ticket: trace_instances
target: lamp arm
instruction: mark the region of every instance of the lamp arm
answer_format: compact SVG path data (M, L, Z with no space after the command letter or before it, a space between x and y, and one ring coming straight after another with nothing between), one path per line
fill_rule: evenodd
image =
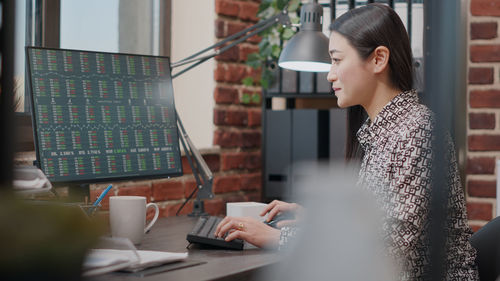
M278 23L290 25L290 21L286 7L282 12L258 23L232 35L211 46L175 63L171 63L170 69L192 63L194 63L177 73L172 75L172 79L177 77L209 59L226 51L249 38ZM179 131L179 137L185 151L188 162L193 172L198 187L192 192L178 210L176 214L179 214L180 211L194 194L197 192L197 197L193 207L193 212L189 215L196 216L205 215L203 203L200 199L213 198L212 187L213 175L203 158L192 142L185 130L179 115L176 110L177 124ZM203 54L212 49L216 49L213 53L199 57ZM195 164L190 158L193 157Z
M171 68L178 67L190 63L203 60L204 61L215 56L220 54L224 52L247 39L259 33L273 25L277 23L280 23L284 25L290 25L290 20L288 14L288 12L285 8L282 12L271 17L247 28L228 37L221 41L181 60L177 62L171 63ZM198 57L202 54L207 52L207 51L215 49L228 43L228 42L232 42L227 45L221 48L214 51L214 53L202 57Z
M175 111L177 118L177 126L179 130L179 137L185 152L188 163L191 169L196 182L196 187L186 199L176 212L176 215L178 215L187 202L197 193L197 196L193 206L193 212L188 216L200 216L207 215L204 210L202 199L213 198L212 187L213 179L213 175L197 148L194 145L185 130L177 111Z
M234 41L227 45L222 48L215 50L215 52L206 56L189 60L183 60L173 65L172 67L176 67L190 63L197 62L180 71L172 75L172 78L175 78L195 67L200 64L211 58L223 53L233 47L247 39L257 34L275 24L276 20L275 22L268 22L264 25L257 29Z

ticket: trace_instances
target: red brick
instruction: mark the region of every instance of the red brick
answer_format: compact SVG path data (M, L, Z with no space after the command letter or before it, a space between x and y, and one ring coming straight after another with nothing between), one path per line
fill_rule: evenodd
M252 53L256 53L259 51L259 47L257 45L247 44L240 44L239 46L238 44L239 52L239 57L240 61L245 62L246 62L248 55Z
M239 6L237 2L229 0L216 0L215 5L215 10L217 14L229 16L237 16L239 12Z
M470 46L470 58L472 62L500 62L500 45L474 45Z
M251 67L247 67L247 71L246 76L249 76L253 78L255 82L259 82L261 79L261 75L262 71L261 68L255 69Z
M216 60L221 61L227 61L236 62L240 60L239 55L239 48L238 46L234 46L222 52L220 55L216 56L215 57Z
M169 204L164 207L160 207L160 213L162 217L167 217L176 216L176 213L182 204L183 203L176 203L174 204ZM180 212L179 215L185 215L190 214L193 210L193 205L192 201L189 201L183 208Z
M213 183L213 192L217 194L220 193L224 193L236 191L239 191L241 187L241 179L240 175L227 175L223 176L216 176Z
M225 204L227 204L229 202L242 202L247 201L243 195L232 194L230 195L225 195L223 199Z
M261 155L260 151L256 151L258 152L253 152L249 153L245 156L244 165L245 168L251 170L260 169L261 167Z
M214 111L214 124L217 125L243 126L247 124L248 122L248 116L246 111L242 110L236 110L219 108L215 108Z
M473 180L469 180L468 183L468 192L469 196L475 197L496 198L496 183L495 181Z
M245 126L248 122L248 114L246 110L227 110L225 123L227 124L225 125L238 126Z
M471 5L470 3L471 11L472 15L477 16L500 16L500 1L496 0L471 0Z
M214 145L218 145L224 148L235 147L240 145L242 141L242 136L241 132L224 130L222 129L217 129L214 133Z
M220 167L220 159L218 154L203 154L202 156L209 168L212 172L216 172L219 171ZM183 173L186 174L192 174L192 171L186 156L183 156L182 159Z
M471 91L470 96L470 100L469 100L471 108L500 108L500 90L497 90L494 89L490 90L477 90Z
M468 80L469 84L492 84L493 82L493 72L494 74L493 68L472 67L470 68L469 69Z
M477 157L473 158L468 158L467 160L467 164L466 173L469 174L494 174L495 166L495 158L493 157Z
M218 18L219 19L216 19L214 23L215 25L215 34L216 38L222 38L227 37L226 21L222 19Z
M216 68L214 72L214 79L218 82L241 83L241 80L247 76L248 71L246 66L242 64L234 64L222 63L218 63Z
M226 73L225 71L224 81L232 83L241 83L242 79L248 76L247 73L248 73L247 69L248 67L242 64L228 64L227 69Z
M261 133L260 129L255 131L246 131L242 132L242 139L241 146L245 148L251 148L260 147L261 145Z
M217 63L216 69L214 71L214 80L216 80L218 82L224 82L227 70L227 64L223 63Z
M148 202L151 200L152 191L151 190L151 186L147 185L139 185L137 186L129 186L119 187L118 190L117 195L122 196L145 196Z
M258 3L246 2L240 2L240 5L238 17L243 20L250 20L255 22L258 21L257 13L259 8L259 4Z
M228 21L226 22L227 28L227 32L226 37L234 34L247 28L247 24L240 22L232 21Z
M220 85L215 88L214 95L215 102L218 104L228 104L237 103L238 101L238 90L232 87L220 86Z
M468 202L467 204L467 208L468 216L469 220L484 220L488 221L492 219L492 204L488 203L484 203Z
M495 127L495 114L485 113L470 113L469 116L469 123L470 129L494 129Z
M259 173L243 174L241 176L241 189L244 190L261 190L262 186L262 176L260 172Z
M154 182L152 187L154 200L157 202L159 201L174 200L183 198L184 194L184 185L182 181L178 180L167 180L169 181Z
M220 169L220 155L216 153L212 153L214 154L203 154L202 156L205 161L207 164L211 172L218 172Z
M204 202L205 211L210 215L218 216L219 215L224 215L225 213L225 202L220 198L216 198L218 199L206 200Z
M500 151L500 135L472 135L468 137L469 150L472 151Z
M152 220L154 217L155 213L155 209L152 207L151 207L147 209L146 216L146 224L148 224L150 220ZM160 209L159 212L158 218L162 217L162 213Z
M251 127L257 127L261 125L262 116L261 115L261 110L259 109L255 109L253 110L249 110L248 113L248 126Z
M221 156L221 165L222 171L225 171L235 169L241 169L244 167L244 163L245 157L244 153L238 152L232 152L230 153L223 153Z
M477 224L475 223L476 224L471 224L470 226L472 230L474 233L478 231L481 227L485 225L486 223L481 224Z
M195 179L194 178L186 179L184 184L185 186L185 190L184 197L187 198L188 198L193 191L194 190L197 188L197 184Z
M216 125L225 125L226 121L226 110L221 108L215 108L213 112L213 123Z
M111 196L115 196L115 191L113 187L106 195L103 199L100 204L101 205L100 210L109 210L109 199ZM89 202L94 202L106 188L106 186L105 186L94 189L90 189L90 195L89 193L90 199L89 197Z
M261 42L262 41L262 37L258 35L255 35L251 37L246 40L246 41L250 43L257 44Z
M471 22L470 36L472 40L477 39L492 39L497 37L497 23L495 22L473 22L472 24Z
M254 192L245 194L244 199L245 197L244 201L253 202L261 202L262 200L262 196L260 191L256 192Z

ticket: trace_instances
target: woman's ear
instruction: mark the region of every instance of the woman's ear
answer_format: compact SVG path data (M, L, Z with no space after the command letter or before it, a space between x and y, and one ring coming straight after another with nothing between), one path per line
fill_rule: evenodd
M372 59L373 65L373 69L374 73L380 73L387 69L389 62L390 52L388 48L384 46L378 46L373 52L373 61Z

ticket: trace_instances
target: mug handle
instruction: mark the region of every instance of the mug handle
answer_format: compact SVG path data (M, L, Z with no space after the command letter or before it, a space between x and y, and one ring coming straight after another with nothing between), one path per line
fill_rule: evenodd
M144 233L145 233L149 231L150 229L154 224L158 218L159 214L159 209L157 205L158 204L152 203L148 203L146 206L146 210L150 207L154 207L155 209L155 213L154 217L146 227L145 226Z

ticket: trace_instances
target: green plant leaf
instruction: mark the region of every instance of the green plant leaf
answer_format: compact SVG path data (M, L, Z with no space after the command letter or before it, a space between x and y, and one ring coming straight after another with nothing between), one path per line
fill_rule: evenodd
M298 10L299 7L301 2L299 1L301 0L290 0L288 4L288 11L294 11Z
M252 103L259 104L261 101L261 96L257 93L253 93L251 97Z
M260 49L260 53L262 57L267 57L271 56L272 50L272 46L270 44L266 44L264 48L262 49Z
M242 80L243 85L248 86L252 86L254 82L254 81L253 77L247 76L249 77L246 77L243 79Z
M287 4L288 4L289 0L276 0L276 8L281 11L282 10L284 9Z
M267 68L263 70L261 78L261 86L266 89L271 85L274 79L273 78L273 73Z
M273 45L272 48L272 57L275 58L279 58L281 51L281 50L280 46L276 45Z
M295 33L291 28L285 28L283 32L282 38L285 40L289 40Z
M241 98L240 103L245 104L249 104L251 100L250 94L246 93L243 93Z

